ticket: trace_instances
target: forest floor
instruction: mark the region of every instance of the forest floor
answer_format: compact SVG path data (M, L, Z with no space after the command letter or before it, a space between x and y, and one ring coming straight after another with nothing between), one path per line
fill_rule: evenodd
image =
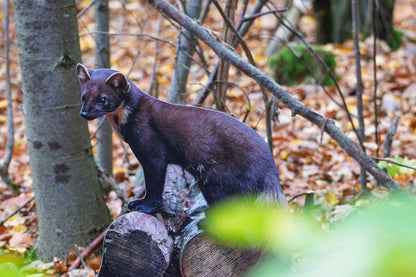
M375 138L375 118L373 96L375 86L373 64L373 38L367 38L360 42L364 88L365 146L368 154L372 156L383 156L382 144L395 116L400 116L397 133L393 140L391 156L399 156L406 160L407 165L416 166L416 38L416 2L401 0L395 2L394 25L403 32L403 44L397 51L391 52L384 42L377 41L377 83L379 144ZM301 192L315 190L317 202L331 207L340 203L349 203L360 191L359 177L360 169L357 163L340 148L335 141L310 122L299 116L292 117L289 109L282 105L273 128L273 152L284 192L289 197ZM158 13L144 2L128 0L124 13L119 1L110 1L111 32L118 35L111 35L111 67L124 73L143 91L147 91L154 68L156 43L152 38L144 36L121 35L127 33L156 35ZM22 78L19 68L17 43L14 22L10 30L10 63L15 131L15 147L10 169L11 178L21 188L18 194L9 189L4 182L0 181L0 221L33 196L32 185L25 133L24 118L22 110ZM251 111L245 122L265 137L264 107L260 90L254 81L231 67L230 80L249 92L250 108L247 103L245 94L237 87L230 86L227 101L228 108L235 117L242 119L247 110ZM35 244L37 231L34 205L33 200L22 212L14 216L0 227L0 246L10 250L25 253ZM288 92L323 116L334 119L336 123L351 140L357 141L344 110L340 109L324 92L320 86L302 84L285 88ZM356 114L356 97L354 91L356 85L355 60L352 40L340 44L330 44L323 46L334 54L337 62L336 73L340 78L338 83L344 95L351 114ZM245 39L254 56L258 68L268 72L267 58L263 55L277 22L273 15L267 15L256 20ZM114 178L129 197L133 197L132 179L139 164L127 146L114 135ZM174 66L175 48L168 43L158 42L155 72L158 83L158 97L165 100ZM79 20L79 29L83 63L90 68L94 67L94 41L93 37L94 23L93 9L89 9ZM4 31L0 33L0 157L3 157L7 137L5 87ZM208 79L203 69L194 62L189 69L190 73L187 89L189 104L194 99ZM309 43L314 44L315 21L310 13L302 17L299 25ZM392 176L400 185L413 190L416 173L411 170L403 170ZM159 37L177 44L177 28L162 18ZM222 20L212 7L205 24L215 31L222 31ZM120 201L110 193L108 202L112 215L117 216L121 210ZM211 67L216 62L217 56L202 44L207 62ZM375 194L384 194L388 192L376 187L375 179L368 175L368 186L373 189ZM77 0L77 7L80 12L90 1ZM335 88L329 86L328 90L335 99L341 101ZM211 95L203 104L213 109L214 99ZM293 205L303 206L304 196L293 200ZM0 3L0 21L4 23L4 3ZM90 122L91 135L96 128L96 123ZM237 52L242 53L240 47Z

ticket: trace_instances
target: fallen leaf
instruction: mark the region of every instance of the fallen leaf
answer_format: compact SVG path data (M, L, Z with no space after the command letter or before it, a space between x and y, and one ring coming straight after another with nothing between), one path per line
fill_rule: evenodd
M330 192L326 194L324 200L324 204L331 206L333 206L339 203L339 199L336 197L334 193Z
M15 250L22 253L26 251L27 249L31 248L34 244L34 240L30 234L26 233L15 233L9 241L9 249Z

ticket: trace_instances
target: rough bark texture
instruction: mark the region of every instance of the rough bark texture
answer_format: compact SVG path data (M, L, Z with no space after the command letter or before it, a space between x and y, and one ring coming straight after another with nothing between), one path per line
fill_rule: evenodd
M104 68L110 68L110 45L109 36L104 33L109 32L109 15L108 0L95 0L94 13L96 25L95 43L96 41L95 52L95 69ZM113 156L112 128L106 117L102 117L97 120L97 125L101 127L97 130L97 162L101 169L112 175L113 169Z
M56 257L64 258L75 245L86 245L102 232L111 221L99 184L87 127L87 122L79 116L80 104L80 88L75 71L75 65L80 59L80 53L76 15L75 2L66 0L44 1L15 0L15 11L20 63L23 82L22 86L27 142L35 193L39 228L38 240L36 246L37 253L44 259Z
M211 35L211 33L202 26L181 12L164 0L148 0L148 2L158 10L184 27L201 40L217 53L221 57L230 61L235 67L255 80L273 94L284 104L291 110L293 115L299 114L319 127L324 127L324 131L328 134L351 156L371 174L372 174L379 183L391 189L400 189L398 185L384 172L378 167L376 163L343 134L339 128L335 125L334 121L325 118L317 113L309 107L298 101L265 73L245 61L235 52L231 50Z

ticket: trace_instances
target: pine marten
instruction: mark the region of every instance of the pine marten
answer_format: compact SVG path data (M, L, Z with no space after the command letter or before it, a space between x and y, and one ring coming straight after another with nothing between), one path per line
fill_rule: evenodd
M204 197L209 205L235 195L256 195L285 204L286 200L279 182L278 172L271 152L264 140L251 128L231 116L224 113L197 107L171 104L161 101L146 94L139 89L121 73L110 69L91 70L78 63L77 72L82 91L82 106L80 115L89 121L105 115L117 134L129 145L145 171L146 198L129 201L128 209L150 213L155 212L161 203L166 172L168 164L178 164L188 171L195 177Z

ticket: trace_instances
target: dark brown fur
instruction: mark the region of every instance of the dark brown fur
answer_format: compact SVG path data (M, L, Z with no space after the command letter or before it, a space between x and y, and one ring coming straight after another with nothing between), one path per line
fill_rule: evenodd
M286 200L279 184L277 169L271 153L263 139L253 130L233 117L223 113L196 107L170 104L148 96L131 83L124 75L114 70L104 69L93 71L78 64L77 69L82 89L82 103L81 116L89 120L106 115L116 131L129 145L143 167L146 186L146 198L134 200L129 203L129 208L146 212L153 212L160 203L163 190L167 165L171 163L180 165L194 175L206 200L210 204L233 195L242 195L255 194L268 199L273 199L285 204Z

